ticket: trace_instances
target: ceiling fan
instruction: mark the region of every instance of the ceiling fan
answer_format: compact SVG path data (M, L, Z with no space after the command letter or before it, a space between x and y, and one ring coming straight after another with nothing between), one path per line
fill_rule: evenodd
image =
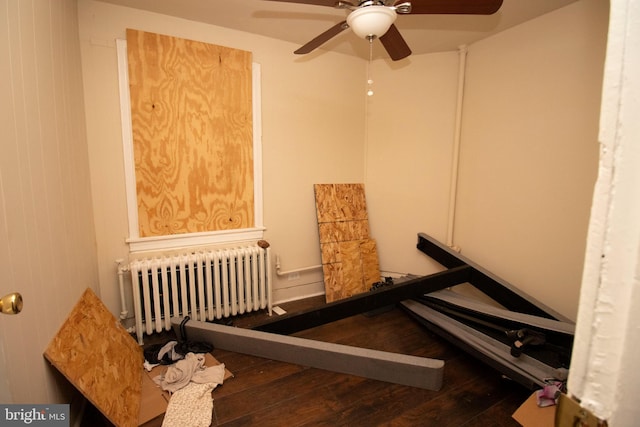
M409 1L395 0L291 0L268 0L273 1L316 5L351 10L346 20L339 23L319 35L295 51L294 54L305 54L309 53L343 31L349 28L357 35L370 41L376 38L380 40L392 60L396 61L408 57L412 52L406 42L394 24L397 14L466 14L489 15L494 13L501 7L503 0L413 0Z

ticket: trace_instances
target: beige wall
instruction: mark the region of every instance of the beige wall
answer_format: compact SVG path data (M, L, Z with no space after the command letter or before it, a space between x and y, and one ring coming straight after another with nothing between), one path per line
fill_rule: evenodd
M413 56L404 62L375 61L372 68L375 96L365 97L366 62L329 52L299 58L291 53L295 45L236 31L88 0L79 1L79 15L88 134L102 298L114 314L120 311L114 260L127 257L127 225L114 39L123 37L127 27L209 42L252 51L262 70L263 178L265 234L286 271L320 263L312 184L326 182L365 182L373 237L377 240L382 270L391 272L428 274L439 267L415 249L416 233L423 231L444 242L446 238L459 57L457 52ZM581 1L469 47L454 242L464 254L569 317L575 317L588 215L598 156L596 136L607 15L597 0ZM323 292L322 274L317 269L296 278L276 277L274 300L281 301Z
M600 0L583 0L473 45L469 53L463 123L458 214L456 220L455 243L462 247L464 254L566 316L575 319L585 250L587 227L598 162L598 124L608 18L608 3Z
M91 201L80 62L76 0L0 0L0 6L0 94L0 247L0 295L17 290L24 296L24 310L16 316L0 315L0 401L19 403L53 403L71 400L65 382L41 355L86 287L98 288L94 225Z
M374 95L367 100L368 113L366 155L366 189L372 237L377 240L381 269L387 272L426 274L434 272L435 263L415 249L418 232L425 232L444 242L446 233L449 182L455 123L458 65L457 51L427 55L415 55L401 65L378 60L371 73L374 84Z
M592 194L597 172L599 149L597 137L608 15L607 1L585 0L576 3L473 45L469 50L463 120L458 205L455 226L454 243L462 248L462 253L512 283L522 290L572 319L576 317Z
M363 159L364 123L363 96L357 85L365 75L365 65L361 60L343 55L327 53L310 57L298 57L291 53L298 47L292 44L218 27L88 0L80 0L79 14L92 186L95 193L94 204L102 299L115 314L120 312L115 259L127 259L128 247L125 243L128 229L125 195L115 39L124 38L127 27L253 51L253 60L261 65L262 79L262 124L263 178L265 238L270 241L274 253L281 256L283 270L321 263L312 184L326 182L363 182ZM274 297L277 301L323 291L322 276L318 270L290 281L285 277L276 281Z
M607 3L599 0L584 0L471 45L468 49L462 121L458 187L453 243L461 248L463 254L567 317L575 319L585 248L587 225L598 160L598 120L608 17ZM396 69L378 64L374 71L377 91L369 103L367 151L367 192L373 237L378 239L381 270L423 274L435 271L439 267L415 249L417 232L425 232L446 243L458 57L454 52L434 55L412 56L408 67Z

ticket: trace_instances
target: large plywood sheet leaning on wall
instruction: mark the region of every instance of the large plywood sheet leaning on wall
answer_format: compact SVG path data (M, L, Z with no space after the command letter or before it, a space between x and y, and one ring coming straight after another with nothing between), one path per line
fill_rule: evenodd
M127 33L127 51L139 229L139 237L162 236L176 234L250 228L255 225L254 210L252 75L252 52L129 29Z
M114 424L118 426L138 426L141 401L142 379L144 358L142 350L134 340L91 290L87 289L43 354L88 400Z
M372 285L380 280L378 257L375 242L370 235L364 188L364 184L315 184L314 188L323 267L326 301L330 302L368 291Z

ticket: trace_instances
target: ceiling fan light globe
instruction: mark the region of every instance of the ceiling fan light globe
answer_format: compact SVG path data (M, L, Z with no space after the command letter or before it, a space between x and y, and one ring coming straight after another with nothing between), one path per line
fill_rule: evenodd
M348 25L357 36L366 39L373 36L378 38L384 35L389 29L396 19L397 15L394 9L384 6L366 6L353 11L348 15L347 20Z

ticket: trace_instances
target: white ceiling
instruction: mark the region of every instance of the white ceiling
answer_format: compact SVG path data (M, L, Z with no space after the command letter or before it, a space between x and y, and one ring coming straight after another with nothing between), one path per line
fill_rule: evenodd
M155 12L288 41L301 46L347 17L348 11L329 7L264 0L99 0L105 2ZM572 3L577 0L505 0L497 14L486 16L462 15L399 15L395 23L415 55L419 54L457 50L460 45L471 43ZM320 48L367 58L369 53L368 43L347 30L326 43ZM382 48L376 48L376 54L386 55Z

